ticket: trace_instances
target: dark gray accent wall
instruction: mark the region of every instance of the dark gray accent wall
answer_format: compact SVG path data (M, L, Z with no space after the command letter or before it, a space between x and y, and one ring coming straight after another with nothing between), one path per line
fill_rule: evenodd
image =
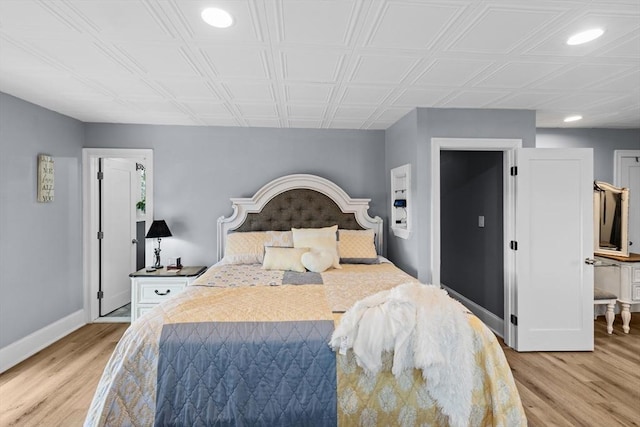
M139 270L145 267L145 245L137 244L136 249L136 269ZM139 242L143 242L145 239L145 231L146 221L136 221L136 240Z
M536 148L594 148L594 179L614 184L614 150L640 150L640 129L579 129L541 128L537 130Z
M82 257L81 151L84 137L83 123L0 92L0 296L0 349L83 308ZM53 155L55 166L55 200L49 204L36 202L37 155L41 153Z
M501 318L504 316L504 276L503 197L503 151L441 151L440 173L441 183L441 282L445 285ZM479 227L479 216L484 216L484 227Z
M230 197L251 197L261 186L278 177L294 173L310 173L329 179L341 187L352 197L372 198L369 214L382 216L387 221L385 166L384 131L250 128L99 124L86 124L85 148L149 148L154 150L154 217L166 220L174 236L162 240L162 258L181 256L183 265L211 265L216 260L216 219L232 214Z

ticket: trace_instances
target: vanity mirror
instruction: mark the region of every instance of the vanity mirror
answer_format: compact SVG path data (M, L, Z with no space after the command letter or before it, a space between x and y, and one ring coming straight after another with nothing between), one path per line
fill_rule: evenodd
M613 255L629 257L628 244L628 230L629 190L626 188L620 188L604 182L594 181L594 253L604 255Z

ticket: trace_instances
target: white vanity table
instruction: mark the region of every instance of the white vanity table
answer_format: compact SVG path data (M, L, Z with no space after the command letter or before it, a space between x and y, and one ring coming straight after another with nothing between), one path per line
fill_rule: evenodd
M597 262L595 270L595 287L613 293L618 296L618 302L621 307L621 315L623 322L623 331L628 334L630 329L629 325L631 317L631 305L640 304L640 254L630 253L628 257L612 255L599 255L595 257Z

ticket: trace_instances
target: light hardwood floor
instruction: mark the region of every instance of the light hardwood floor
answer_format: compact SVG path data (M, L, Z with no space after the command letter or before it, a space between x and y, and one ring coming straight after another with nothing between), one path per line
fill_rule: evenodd
M116 344L129 325L125 323L97 323L86 325L0 375L0 426L66 426L82 426L85 417L101 374Z
M630 334L623 334L620 316L616 316L613 334L607 335L604 316L600 316L594 325L595 348L593 352L562 352L518 353L511 349L503 347L514 376L530 426L640 426L640 312L633 315Z
M503 349L511 367L531 426L640 426L640 313L632 318L631 334L622 334L620 317L616 318L614 334L608 335L603 317L599 317L595 324L595 352L519 353L507 348ZM13 368L0 375L0 426L81 426L102 371L116 343L128 325L124 324L91 324L80 329Z

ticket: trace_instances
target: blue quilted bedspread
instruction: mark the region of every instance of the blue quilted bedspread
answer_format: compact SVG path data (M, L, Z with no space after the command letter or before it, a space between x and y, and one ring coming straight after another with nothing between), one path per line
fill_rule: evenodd
M172 425L189 426L332 426L337 425L336 408L336 376L335 355L328 345L333 329L333 321L181 323L164 325L161 336L159 352L155 425L160 426Z

